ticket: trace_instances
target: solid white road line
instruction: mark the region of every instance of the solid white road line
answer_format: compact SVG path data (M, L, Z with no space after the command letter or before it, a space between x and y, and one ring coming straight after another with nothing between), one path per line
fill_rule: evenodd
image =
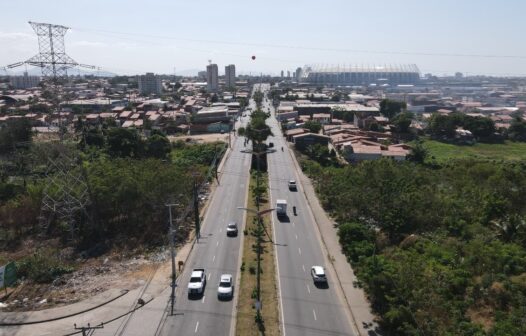
M314 320L317 320L317 318L315 310L313 309Z
M194 333L197 333L198 328L199 324L199 322L197 322Z

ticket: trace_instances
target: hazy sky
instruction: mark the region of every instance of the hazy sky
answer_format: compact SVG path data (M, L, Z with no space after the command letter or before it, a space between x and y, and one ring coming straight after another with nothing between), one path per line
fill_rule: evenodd
M219 65L220 73L224 72L224 65L234 63L238 73L280 72L308 64L416 64L422 73L449 74L459 71L469 74L526 75L526 51L524 17L526 10L526 0L360 0L326 0L322 1L300 0L222 0L148 0L0 0L0 67L29 58L38 52L36 36L27 21L33 21L65 25L72 28L66 35L66 51L76 62L96 65L108 71L131 74L146 72L171 73L191 69L204 69L209 59Z

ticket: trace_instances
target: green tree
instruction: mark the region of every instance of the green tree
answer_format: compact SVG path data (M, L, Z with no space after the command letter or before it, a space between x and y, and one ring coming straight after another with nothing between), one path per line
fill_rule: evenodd
M92 127L86 130L83 130L82 137L80 142L81 148L85 148L87 146L94 146L99 148L103 147L105 143L105 139L103 134L102 134L101 130L95 127Z
M392 119L393 126L394 124L397 133L408 133L410 128L411 123L414 116L413 113L409 112L402 112L398 114Z
M32 132L31 125L29 120L25 118L17 118L15 119L9 119L5 125L5 126L0 128L0 154L4 154L12 151L18 143L25 142L32 142Z
M162 159L166 159L171 150L171 145L169 139L165 136L158 134L154 134L148 138L146 145L147 149L147 156Z
M387 99L383 99L380 103L380 112L386 117L390 119L397 115L399 113L403 110L406 109L407 106L405 102L396 101Z
M526 122L524 121L520 118L515 118L512 122L509 128L508 129L508 138L514 141L526 142Z
M307 129L309 132L314 133L319 133L320 129L321 131L322 126L319 122L310 120L308 122L307 120L303 126L303 128Z
M485 117L477 117L465 116L462 124L464 129L468 130L472 133L474 137L479 138L483 138L491 136L496 130L494 121L489 118Z
M136 130L132 129L117 128L113 128L108 131L107 141L108 147L108 151L110 155L120 157L140 157L143 151L144 143Z
M450 138L454 137L456 129L456 124L453 118L446 115L442 115L435 112L431 117L431 118L427 127L427 131L431 134L435 136L445 136Z
M424 163L428 155L428 151L420 140L413 145L409 155L408 156L408 160L411 161L418 163Z

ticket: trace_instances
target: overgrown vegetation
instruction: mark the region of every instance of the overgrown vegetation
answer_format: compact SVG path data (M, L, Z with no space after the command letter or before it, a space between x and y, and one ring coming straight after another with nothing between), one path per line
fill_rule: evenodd
M394 335L526 335L526 221L524 197L526 190L526 164L522 162L493 162L469 160L458 160L430 166L379 160L341 168L323 167L313 161L302 161L302 167L313 179L323 205L337 220L342 247L368 294L375 310L381 315L383 326Z
M43 173L46 169L48 157L58 158L58 147L51 143L36 143L17 150L22 152L6 157L2 162L2 171L0 182L0 259L4 251L16 256L19 275L40 283L50 282L60 275L71 271L74 258L97 256L113 248L134 249L138 247L154 247L166 243L167 225L166 201L188 205L192 196L193 180L204 181L215 157L222 153L225 144L210 144L198 145L179 142L172 146L165 136L155 132L146 139L134 131L110 128L106 130L94 129L86 130L78 144L66 143L63 147L69 155L78 157L79 166L71 168L83 175L87 182L90 201L85 212L79 211L74 214L76 223L74 232L68 223L57 217L53 218L45 231L39 224L39 218L43 191L52 176L61 172L51 169L47 178ZM191 230L190 226L178 229L178 237L182 242ZM54 187L47 190L55 199L59 199L60 190ZM25 251L19 250L25 241L31 241L32 249ZM53 251L40 248L49 240L53 240ZM62 248L73 249L66 257L59 257ZM76 185L71 185L70 189L75 190Z

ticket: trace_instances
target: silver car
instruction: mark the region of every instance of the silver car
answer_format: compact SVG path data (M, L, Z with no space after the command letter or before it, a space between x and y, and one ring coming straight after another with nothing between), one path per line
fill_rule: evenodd
M220 282L218 288L218 298L221 299L228 299L232 298L233 294L233 286L232 275L228 274L222 274L220 278Z

